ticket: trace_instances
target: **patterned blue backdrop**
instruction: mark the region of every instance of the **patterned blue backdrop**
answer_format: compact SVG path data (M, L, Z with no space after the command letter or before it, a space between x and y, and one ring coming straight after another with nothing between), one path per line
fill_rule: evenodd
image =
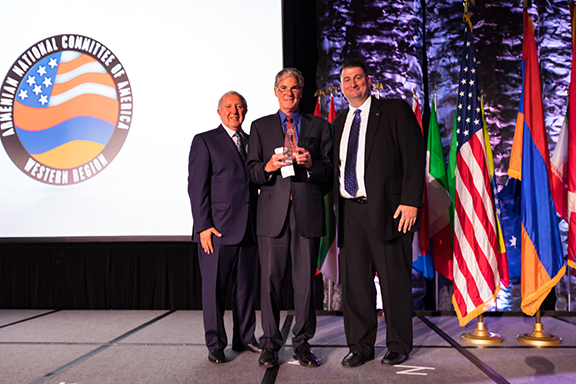
M436 87L437 91L438 117L445 155L448 156L456 101L457 78L459 70L459 59L464 37L463 2L454 0L375 0L317 0L319 46L319 62L317 72L317 88L339 87L339 67L348 56L363 56L366 60L373 83L382 83L381 96L402 98L411 103L414 89L424 111L424 125L426 130L430 105ZM507 183L507 172L522 84L522 1L477 0L475 6L470 6L479 72L479 83L484 95L486 118L494 154L497 180L500 190ZM551 154L554 149L566 110L571 60L569 7L566 0L534 0L528 10L533 20L539 53L543 90L543 98ZM501 294L499 308L518 309L519 282L515 281L511 288ZM556 292L558 299L556 309L561 310L566 291L565 282L561 282ZM339 92L336 96L336 112L348 105ZM323 113L327 115L329 98L324 97L322 107ZM566 237L566 224L561 222L561 231Z

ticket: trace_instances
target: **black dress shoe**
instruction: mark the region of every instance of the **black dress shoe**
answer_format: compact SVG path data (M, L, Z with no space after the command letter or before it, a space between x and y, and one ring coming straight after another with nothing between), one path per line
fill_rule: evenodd
M371 356L367 356L360 353L359 352L351 351L342 361L342 366L349 368L352 367L357 367L362 365L366 362L373 359L375 357Z
M251 343L243 345L234 345L232 348L233 351L240 352L246 350L250 351L254 353L261 353L262 349L258 342L253 342L255 343Z
M293 355L294 359L299 360L300 365L308 367L316 367L320 366L319 360L312 351L310 345L307 343L303 343L294 348Z
M208 359L209 361L216 364L223 363L225 362L225 355L223 349L215 349L210 351L209 350Z
M258 361L260 366L263 367L268 368L272 368L278 365L279 363L278 356L277 352L273 349L267 348L268 349L264 349Z
M400 353L388 350L382 360L382 364L393 365L395 365L400 364L404 362L408 359L408 355L400 354Z

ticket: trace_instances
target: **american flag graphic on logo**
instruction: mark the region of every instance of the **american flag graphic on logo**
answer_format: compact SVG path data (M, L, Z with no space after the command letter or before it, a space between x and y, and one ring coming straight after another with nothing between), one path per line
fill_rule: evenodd
M118 102L113 79L106 71L103 65L90 56L71 51L65 51L47 57L31 68L25 76L26 80L19 87L14 109L16 131L23 146L34 159L47 166L55 168L72 168L80 166L94 158L101 152L111 138L118 116Z

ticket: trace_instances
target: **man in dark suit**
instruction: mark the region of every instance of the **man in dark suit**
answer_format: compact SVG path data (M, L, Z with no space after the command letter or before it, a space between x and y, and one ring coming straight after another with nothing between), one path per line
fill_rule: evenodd
M245 166L247 136L241 128L247 109L246 101L239 93L232 91L222 95L218 105L218 113L222 122L218 128L196 135L190 149L188 189L193 217L193 241L199 243L198 250L202 282L202 294L205 340L209 351L208 360L214 363L225 362L224 350L227 344L227 338L223 320L228 282L232 278L233 335L232 349L236 351L249 350L258 354L261 350L254 336L258 254L255 239L255 216L257 197L257 187L249 181Z
M332 166L332 143L330 126L325 120L302 112L298 108L304 81L300 71L287 67L277 74L274 91L281 109L276 113L259 119L252 123L247 166L250 180L261 187L257 212L257 230L261 270L261 303L263 334L260 340L263 351L259 360L260 366L273 367L279 364L277 351L284 345L279 328L279 315L281 304L281 293L290 263L294 290L295 320L293 344L293 356L304 366L320 366L307 341L314 336L316 325L314 290L314 280L320 241L325 232L325 222L322 183L331 183L333 171ZM287 133L294 132L297 143L288 143ZM283 153L283 148L292 145L292 156ZM285 172L293 166L293 176L282 175L282 168Z
M417 208L422 205L425 161L425 151L422 135L414 114L408 104L402 100L381 100L370 96L370 83L364 62L352 59L343 65L341 72L341 89L351 105L333 121L335 154L334 158L336 206L338 222L338 245L340 249L340 269L343 291L343 312L346 338L350 351L341 363L345 367L356 367L374 358L374 346L377 330L376 291L374 285L374 272L379 277L386 323L386 335L387 351L381 363L392 365L405 362L413 346L412 323L411 273L413 231L418 230Z

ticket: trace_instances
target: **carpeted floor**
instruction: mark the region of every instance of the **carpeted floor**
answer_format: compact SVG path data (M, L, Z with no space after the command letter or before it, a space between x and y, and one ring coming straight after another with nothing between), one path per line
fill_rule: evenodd
M0 310L0 384L43 383L65 384L162 383L330 383L539 383L576 383L576 313L548 313L541 317L545 332L562 337L563 343L558 347L535 348L517 342L516 334L532 332L535 319L518 315L488 314L484 318L487 329L502 335L504 342L487 348L460 342L460 335L476 328L475 320L462 329L454 316L420 312L413 318L414 332L414 349L408 361L398 366L384 366L380 362L385 352L385 322L381 319L378 334L375 359L358 368L346 369L341 366L341 360L348 352L343 331L343 319L339 313L319 312L316 336L310 342L322 365L318 368L304 368L292 359L291 328L294 319L292 312L283 312L281 318L286 344L280 353L281 366L274 369L259 368L257 361L258 355L248 352L238 353L226 348L227 364L214 365L208 361L204 341L201 311L104 311ZM227 330L232 330L232 316L228 311L225 318ZM262 333L258 313L257 336Z

